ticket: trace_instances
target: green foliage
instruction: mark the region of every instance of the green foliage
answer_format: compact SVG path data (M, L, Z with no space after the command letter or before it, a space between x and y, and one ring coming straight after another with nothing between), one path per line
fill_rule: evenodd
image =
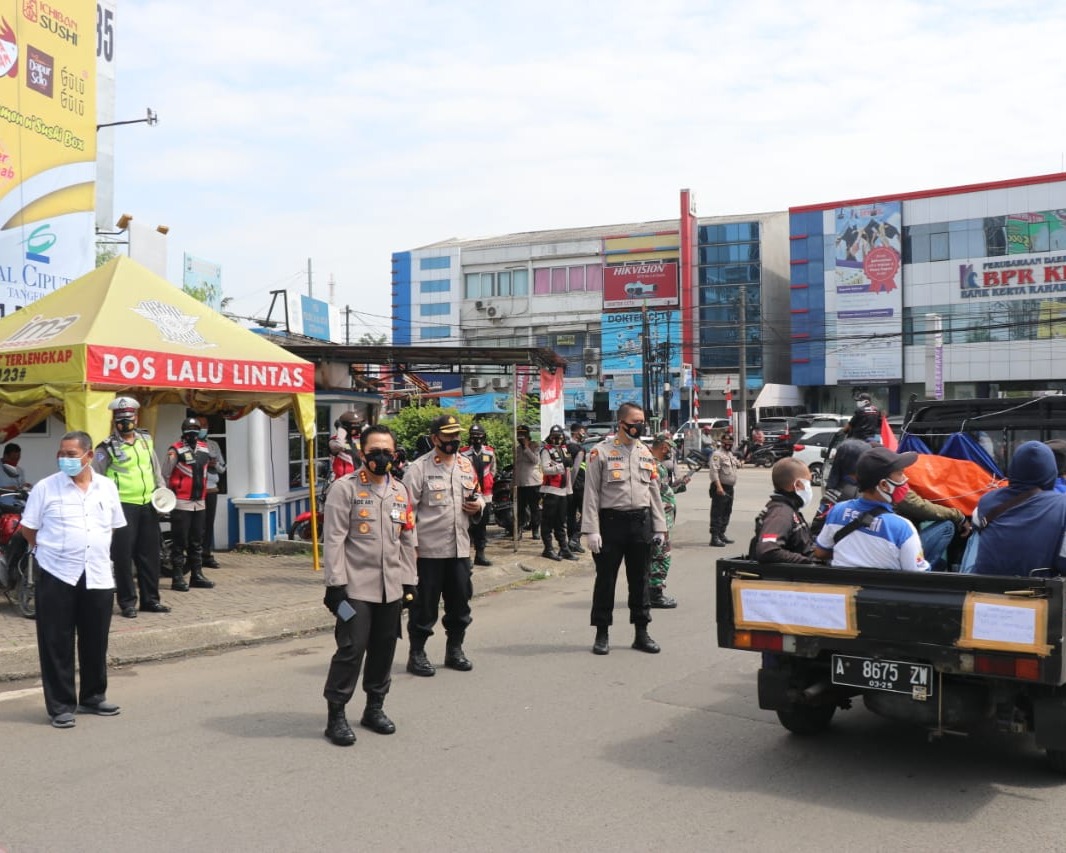
M101 247L101 245L97 243L96 252L96 268L103 266L117 256L118 254L114 249L106 247Z
M469 426L476 421L484 427L488 442L496 450L498 467L502 468L513 463L512 425L509 417L502 415L480 415L458 414L452 409L430 405L419 407L410 404L385 422L396 435L397 445L405 448L410 452L414 451L419 437L426 434L433 419L443 414L456 414L463 428L461 439L464 446L467 442ZM529 423L535 428L539 420Z
M385 345L387 342L387 336L384 334L377 335L367 332L360 336L358 340L354 343L358 345L370 345L374 346L379 345Z

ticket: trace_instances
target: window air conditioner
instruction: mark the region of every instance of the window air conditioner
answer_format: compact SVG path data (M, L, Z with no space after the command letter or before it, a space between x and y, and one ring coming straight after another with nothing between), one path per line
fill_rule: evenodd
M505 390L510 387L510 383L506 377L492 377L492 387L497 390Z
M475 309L479 311L484 310L486 306L485 302L481 300L477 300L475 303Z
M486 310L486 314L490 319L502 317L503 315L499 308L493 305L489 305Z
M469 381L469 387L473 390L480 390L486 387L486 380L481 377L472 377Z
M586 377L594 377L598 376L599 372L599 365L595 363L587 363L585 365L584 372Z

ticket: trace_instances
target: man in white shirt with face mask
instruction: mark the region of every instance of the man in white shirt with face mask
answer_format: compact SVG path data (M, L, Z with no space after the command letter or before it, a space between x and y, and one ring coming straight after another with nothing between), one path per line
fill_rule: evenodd
M785 457L775 463L770 474L775 489L767 504L756 519L754 536L749 549L749 558L761 562L814 563L814 545L808 525L801 512L814 499L809 467L795 458Z

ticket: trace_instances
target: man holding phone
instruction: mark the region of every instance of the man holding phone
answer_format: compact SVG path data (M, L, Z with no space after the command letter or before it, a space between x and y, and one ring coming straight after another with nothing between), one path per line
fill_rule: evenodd
M365 653L366 667L362 684L367 697L361 725L380 734L392 734L396 727L383 711L383 703L391 683L391 672L402 608L414 604L417 590L416 545L413 508L404 484L390 475L395 449L395 438L386 425L366 426L359 440L361 468L337 480L328 492L323 515L324 572L326 585L324 604L336 615L335 636L337 649L331 661L324 692L328 705L328 722L324 735L334 744L346 747L357 740L347 721L344 708L354 694Z
M425 645L437 622L441 597L444 602L443 626L447 636L444 666L461 671L473 669L461 646L471 620L472 576L469 523L478 519L485 506L473 466L467 458L459 455L461 426L455 415L443 415L432 420L430 428L433 450L411 463L404 477L419 524L418 561L418 598L410 613L408 628L410 647L407 672L427 678L437 672L425 654Z

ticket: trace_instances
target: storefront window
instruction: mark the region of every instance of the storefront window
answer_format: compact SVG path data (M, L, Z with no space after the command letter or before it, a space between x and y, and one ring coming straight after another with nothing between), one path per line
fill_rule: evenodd
M309 486L309 471L307 453L307 443L297 427L294 415L290 412L288 416L289 444L289 487L293 490ZM319 488L328 473L329 465L328 443L332 425L329 420L330 410L328 405L315 406L315 425L314 456L316 464L316 483Z

